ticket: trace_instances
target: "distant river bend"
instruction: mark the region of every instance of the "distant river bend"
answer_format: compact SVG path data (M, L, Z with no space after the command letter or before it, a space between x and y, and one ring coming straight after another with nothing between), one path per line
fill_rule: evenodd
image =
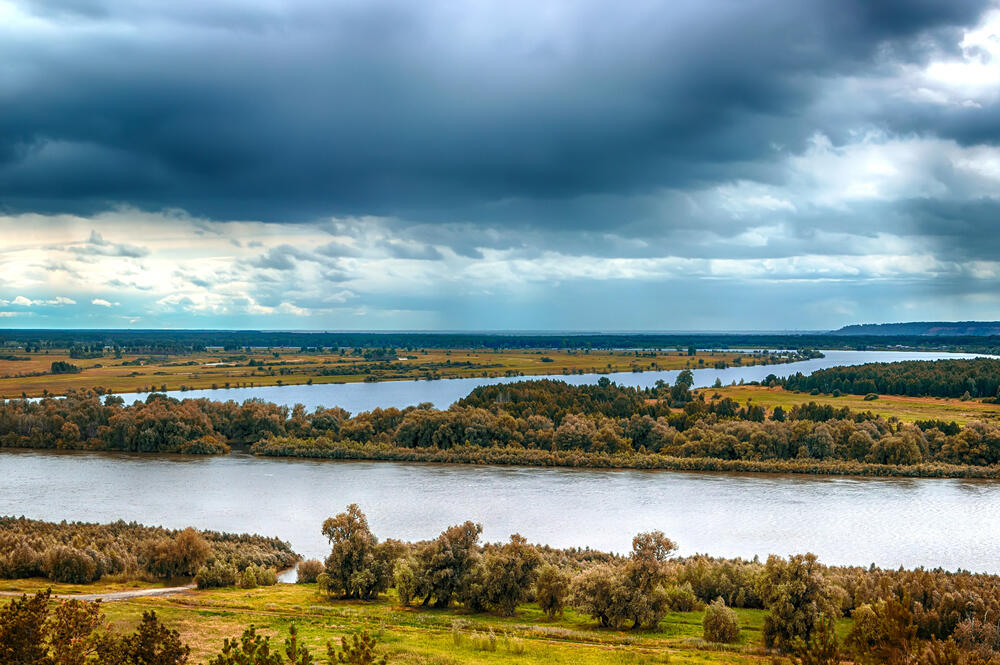
M596 374L450 379L427 381L406 380L363 383L296 385L206 390L168 391L169 396L242 401L255 398L291 407L299 403L311 410L318 406L331 407L338 406L354 413L380 408L399 408L429 402L438 408L446 408L469 393L478 386L546 378L561 380L574 385L593 384L603 377L625 386L652 387L659 379L673 384L681 370L627 372ZM694 369L695 387L709 387L718 379L725 385L735 382L760 381L769 375L786 376L799 372L808 374L827 367L908 360L931 360L945 358L973 358L977 355L937 352L828 351L824 351L825 357L792 363L774 365L738 366L719 370L712 368ZM120 396L128 403L147 398L144 393L125 393Z

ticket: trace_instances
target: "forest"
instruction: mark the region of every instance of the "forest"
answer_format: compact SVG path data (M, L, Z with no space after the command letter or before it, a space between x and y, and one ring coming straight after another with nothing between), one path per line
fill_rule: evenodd
M460 611L459 616L514 617L535 608L551 622L568 613L589 618L589 630L656 634L667 616L700 615L701 645L718 650L737 642L751 652L805 665L833 664L849 658L858 663L988 665L1000 662L1000 632L993 617L1000 613L1000 577L962 572L825 566L811 554L767 557L766 561L715 558L705 555L676 557L677 545L660 531L638 533L624 555L533 545L516 533L501 543L482 543L482 525L470 521L446 527L436 539L411 543L375 536L360 506L352 505L320 526L331 547L325 561L311 560L299 564L298 584L314 590L313 603L387 602L410 611ZM32 647L37 659L1 662L106 663L177 665L187 662L188 652L179 635L146 611L134 634L111 631L96 619L101 607L73 601L54 604L43 590L33 598L25 595L0 608L0 656ZM209 664L273 665L314 663L313 654L292 627L282 650L249 626L242 636L226 640ZM368 663L387 662L391 656L364 627L351 638L327 644L329 662ZM465 633L466 620L452 624L455 649L471 640L480 651L496 650L496 638ZM108 527L93 526L76 534L79 547L106 548ZM21 532L38 531L42 540L57 539L67 526L22 521ZM764 613L750 643L741 620L747 610ZM81 647L75 660L64 660L71 643ZM524 653L524 645L507 643L510 654ZM120 649L116 660L106 660Z
M439 451L455 455L457 462L469 450L520 452L527 461L540 454L573 453L584 466L591 455L595 466L609 466L607 460L637 455L665 458L755 462L838 462L905 467L926 464L990 467L1000 462L1000 428L991 422L973 421L963 426L938 420L904 423L862 411L809 402L769 411L751 403L742 405L729 398L713 398L711 390L692 395L690 373L682 373L673 387L664 384L648 389L621 387L604 378L595 385L572 386L560 381L544 380L480 387L446 411L425 406L379 409L353 416L341 409L289 409L257 400L219 402L203 399L180 400L153 393L144 401L126 407L119 398L80 391L64 399L10 400L0 406L0 446L11 447L108 450L142 452L225 453L233 445L248 445L255 454L327 457L363 457L366 450L377 460L388 450Z
M806 392L815 390L822 393L875 394L941 397L983 398L994 399L1000 397L1000 359L978 358L974 359L948 359L929 361L908 361L888 363L872 363L854 366L835 367L819 370L807 376L800 373L774 381L787 389Z

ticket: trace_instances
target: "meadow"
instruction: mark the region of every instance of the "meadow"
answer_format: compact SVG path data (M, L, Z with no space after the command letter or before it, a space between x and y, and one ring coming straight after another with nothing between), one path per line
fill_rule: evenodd
M72 358L67 351L29 352L17 349L0 360L0 398L33 397L65 394L70 390L99 388L115 393L217 388L400 380L652 371L721 366L764 364L777 361L773 355L727 351L702 351L690 356L687 350L651 351L548 349L517 350L449 349L386 350L364 349L325 352L283 350L196 352L189 354L108 354L95 358ZM51 373L53 362L63 362L80 368L79 373Z
M953 398L919 397L896 395L879 395L878 399L866 400L864 396L844 394L835 397L830 394L813 394L787 390L783 388L752 385L700 389L693 392L704 395L707 401L719 395L718 399L730 398L745 406L747 402L764 407L770 414L776 406L780 406L787 411L796 405L809 402L841 408L848 407L853 411L864 412L869 411L878 416L888 419L893 417L904 422L939 420L963 425L973 421L1000 421L1000 405L988 403L976 399L964 400Z

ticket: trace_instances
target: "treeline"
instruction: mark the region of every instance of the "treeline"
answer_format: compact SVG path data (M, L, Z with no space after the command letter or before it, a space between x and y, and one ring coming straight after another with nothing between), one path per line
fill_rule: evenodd
M320 409L307 414L301 405L292 409L257 400L248 400L242 404L201 399L180 400L157 393L150 394L146 400L126 406L121 398L111 395L102 398L93 391L72 391L64 398L45 398L41 400L10 400L0 403L0 447L109 450L135 452L166 452L207 454L227 452L231 444L249 444L273 435L320 436L349 418L343 409Z
M120 521L109 524L70 522L53 523L16 517L0 517L0 578L15 578L45 577L55 582L84 584L109 576L125 579L191 577L208 570L232 571L232 585L242 571L279 570L291 567L299 558L286 543L276 538L255 535L197 531L192 528L173 530Z
M798 373L783 379L777 379L773 382L795 391L817 391L821 393L878 394L939 397L994 398L1000 397L1000 359L986 358L970 359L949 359L930 361L908 361L889 363L872 363L854 366L836 367L819 370L808 376Z
M973 422L963 426L937 420L906 424L871 414L811 402L769 412L759 405L741 405L729 398L705 399L707 390L694 397L682 372L676 384L644 389L617 386L605 378L595 385L573 386L550 380L481 387L446 411L427 406L379 409L352 416L342 409L318 409L309 413L300 405L290 409L257 400L218 402L205 399L180 400L153 393L146 400L127 407L114 395L103 399L90 392L75 393L64 399L14 400L0 405L0 446L160 452L215 453L227 451L232 444L249 444L255 454L327 457L384 457L388 452L400 459L399 451L440 452L464 462L471 449L484 451L474 457L489 458L493 450L523 456L527 463L538 456L580 455L579 465L607 466L603 459L655 455L646 465L670 469L656 459L707 460L748 463L748 470L768 470L767 464L832 463L912 467L923 464L987 467L1000 463L1000 428L988 422Z
M472 611L512 616L523 603L534 602L552 618L569 606L589 616L603 628L656 630L667 611L686 612L707 608L704 625L707 641L737 641L741 629L729 607L767 609L762 635L765 647L799 654L806 663L836 663L841 655L863 663L908 662L989 663L1000 657L1000 635L994 618L1000 611L1000 576L956 572L823 566L812 554L768 558L766 562L718 559L702 555L674 560L676 545L659 530L635 535L630 553L623 556L594 553L587 560L559 550L534 546L515 533L507 543L480 544L482 526L471 521L446 528L435 540L413 543L377 539L358 505L350 505L347 511L327 520L322 527L332 546L325 562L302 562L299 582L316 582L321 590L335 597L373 599L394 587L401 604L444 608L459 604ZM842 616L855 619L843 655L831 623ZM953 660L923 660L928 648L938 655L951 652ZM905 655L913 660L893 660L890 654ZM804 660L818 657L829 651L827 660Z
M973 352L1000 353L1000 337L934 336L901 334L884 336L860 335L743 333L681 333L663 334L611 333L589 334L536 334L376 332L210 331L189 330L177 331L149 330L49 330L7 329L0 332L0 346L18 346L36 349L68 349L74 347L100 352L106 347L133 353L185 353L215 347L236 350L254 347L291 347L305 349L332 348L395 348L543 349L560 348L583 349L686 349L692 346L703 349L752 348L788 349L792 348L841 349L895 348L967 350Z
M376 457L388 450L453 451L456 457L477 454L470 450L483 449L482 457L489 457L489 450L522 451L526 460L538 452L605 456L654 455L676 458L753 462L836 462L910 466L926 463L990 466L1000 462L1000 427L979 421L963 426L937 421L910 424L888 421L874 414L812 403L766 412L761 406L742 406L730 399L688 401L681 411L671 411L666 400L630 403L617 390L626 394L633 389L593 386L573 387L557 382L533 382L480 392L478 403L487 405L486 392L499 396L490 408L457 405L445 411L423 408L362 413L318 438L271 437L251 447L256 454L326 457L348 456L352 451L363 456L366 445ZM629 416L607 415L628 412L633 406L637 412ZM324 450L339 451L327 456Z

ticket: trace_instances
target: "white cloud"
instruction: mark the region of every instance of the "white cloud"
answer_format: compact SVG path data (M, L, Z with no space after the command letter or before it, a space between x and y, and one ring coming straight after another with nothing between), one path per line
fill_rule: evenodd
M106 299L96 298L91 300L91 304L103 307L111 307L114 305Z

